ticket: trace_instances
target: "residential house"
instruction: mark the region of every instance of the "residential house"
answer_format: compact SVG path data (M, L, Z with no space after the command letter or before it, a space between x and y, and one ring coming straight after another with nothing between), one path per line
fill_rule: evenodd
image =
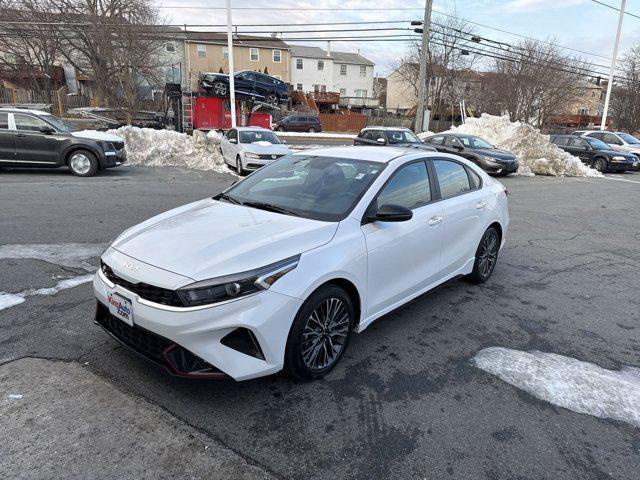
M327 92L340 94L338 102L339 107L358 110L376 108L380 105L374 94L373 77L374 63L357 53L331 51L329 42L326 50L316 47L291 45L291 84L295 90L316 94L313 99L324 98L319 94Z
M279 38L244 35L233 35L234 71L247 70L261 71L280 79L287 83L291 82L290 64L290 47ZM186 33L185 50L185 61L191 81L191 89L197 89L199 76L201 73L222 71L227 74L229 70L227 39L227 35L222 33L208 32L188 32Z
M546 130L557 132L569 131L580 128L593 128L601 123L607 84L606 80L602 81L588 77L580 80L577 86L574 96L557 112L547 118L544 126Z

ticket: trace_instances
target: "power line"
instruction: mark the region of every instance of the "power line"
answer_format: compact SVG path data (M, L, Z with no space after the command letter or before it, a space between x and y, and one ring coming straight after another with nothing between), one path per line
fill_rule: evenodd
M358 8L340 7L269 7L268 10L273 11L409 11L422 10L422 7L362 7ZM186 9L209 10L225 10L225 7L216 7L187 5L154 5L154 8L165 9ZM265 7L232 7L232 10L257 10L264 11Z
M601 5L618 12L621 11L619 10L621 9L616 7L600 1L598 0L591 0L595 3ZM640 15L632 13L628 11L625 11L625 14L630 16L633 17L640 19Z

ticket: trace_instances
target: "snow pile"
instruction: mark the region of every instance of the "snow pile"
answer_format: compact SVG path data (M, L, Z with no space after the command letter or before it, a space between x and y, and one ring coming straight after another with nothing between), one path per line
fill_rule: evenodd
M457 127L453 127L447 132L474 135L483 138L497 147L513 152L518 158L520 166L517 174L526 175L576 176L591 177L602 176L599 172L584 165L580 159L562 150L550 142L549 135L542 134L539 130L528 124L520 122L511 122L507 116L502 117L482 114L480 118L468 118L466 123ZM421 133L419 138L424 139L429 135Z
M143 166L174 166L228 173L230 169L226 167L219 149L220 135L214 131L207 133L198 130L194 131L192 137L186 134L168 130L158 130L129 126L125 126L108 132L124 138L128 164Z
M540 399L579 413L622 421L640 427L640 368L624 367L618 371L608 370L591 363L556 354L533 351L529 353L500 347L491 347L479 351L471 361L479 368L500 378L506 382L531 394Z

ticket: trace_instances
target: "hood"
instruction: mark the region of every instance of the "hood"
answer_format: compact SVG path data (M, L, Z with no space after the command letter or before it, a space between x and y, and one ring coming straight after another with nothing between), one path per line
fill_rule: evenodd
M640 146L624 145L610 145L614 151L615 150L616 150L633 154L640 154Z
M270 264L318 247L329 242L334 236L338 223L323 222L240 206L209 199L205 199L164 213L129 229L114 241L112 247L126 255L148 264L192 279L196 281L242 272Z
M291 153L289 148L283 144L272 144L268 142L261 142L263 141L249 144L241 144L244 151L259 154L286 154Z
M502 160L515 160L516 156L511 152L506 150L498 149L469 149L476 153L497 159Z
M607 150L597 150L612 156L621 156L631 160L635 160L639 159L629 150L618 150L611 148ZM639 153L640 153L640 149L637 149Z
M71 135L75 137L92 139L95 140L111 142L124 142L123 138L109 133L93 130L81 130L83 131L70 132Z

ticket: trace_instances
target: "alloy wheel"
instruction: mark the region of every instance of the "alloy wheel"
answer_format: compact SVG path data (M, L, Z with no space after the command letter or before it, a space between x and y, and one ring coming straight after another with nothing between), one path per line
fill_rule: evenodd
M305 366L310 370L315 372L323 370L332 366L340 356L345 346L348 337L350 321L349 312L345 304L341 299L333 297L323 300L313 311L308 318L302 334L302 356Z
M80 175L84 175L88 173L91 168L91 162L89 158L85 154L81 153L76 153L70 158L69 163L70 166L73 171Z
M214 84L214 92L216 95L225 96L227 92L227 85L221 82L217 82L219 83Z
M496 263L498 252L498 239L493 233L485 236L481 244L478 265L479 274L484 278L488 278L490 275Z
M597 171L602 172L604 173L606 170L606 163L603 159L599 158L595 161L595 165L594 166Z
M274 94L269 94L266 98L266 102L271 105L275 106L278 104L278 100L276 95Z

